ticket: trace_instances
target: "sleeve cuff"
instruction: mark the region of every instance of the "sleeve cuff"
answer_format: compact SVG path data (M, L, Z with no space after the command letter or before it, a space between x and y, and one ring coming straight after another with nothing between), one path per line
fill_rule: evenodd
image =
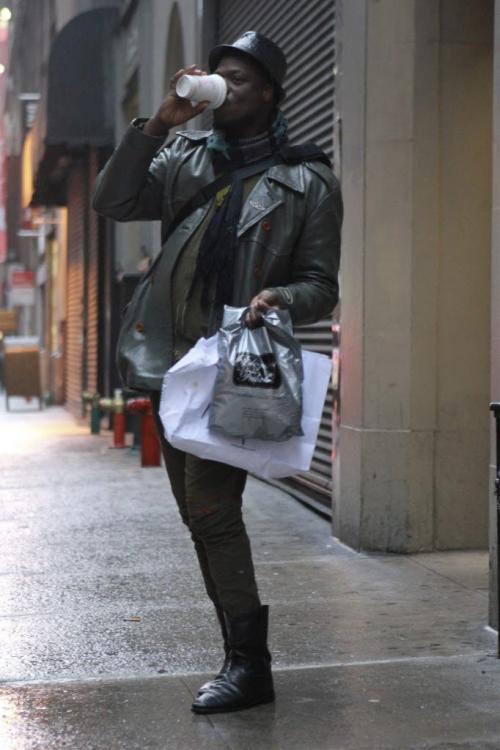
M145 124L149 118L134 118L125 132L124 140L132 146L144 147L144 144L149 144L155 151L162 146L168 135L155 136L144 133L143 129Z
M271 290L277 294L280 299L281 303L281 307L286 309L293 305L293 295L289 288L285 286L278 287L272 287Z

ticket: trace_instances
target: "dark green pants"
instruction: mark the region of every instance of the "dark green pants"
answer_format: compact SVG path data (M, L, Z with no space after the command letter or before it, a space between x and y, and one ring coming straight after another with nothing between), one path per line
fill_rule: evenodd
M182 520L190 530L208 595L216 607L234 616L257 608L260 604L252 559L250 543L242 517L242 497L247 475L245 471L217 462L198 458L175 448L166 441L158 413L160 396L158 392L150 394L157 428L160 439L167 472Z

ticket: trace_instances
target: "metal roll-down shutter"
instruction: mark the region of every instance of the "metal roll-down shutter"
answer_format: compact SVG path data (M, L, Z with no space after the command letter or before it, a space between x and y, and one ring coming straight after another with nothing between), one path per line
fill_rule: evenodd
M292 143L314 142L322 148L333 161L335 33L335 0L276 0L272 4L265 0L256 0L252 4L245 0L220 0L218 6L217 43L230 43L246 30L258 31L271 38L279 44L287 56L288 70L285 83L286 99L282 108L289 121L289 136ZM314 505L324 513L331 514L332 492L332 454L335 449L333 436L338 419L339 402L338 393L338 324L330 317L311 326L297 328L296 333L305 348L321 352L334 359L335 371L333 386L329 388L311 471L280 483L302 500Z

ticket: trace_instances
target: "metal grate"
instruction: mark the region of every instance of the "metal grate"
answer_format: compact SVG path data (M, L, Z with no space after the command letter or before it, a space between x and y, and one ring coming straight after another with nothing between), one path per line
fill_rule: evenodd
M288 68L285 83L286 99L282 108L289 121L291 143L315 142L333 159L334 110L335 18L335 0L276 0L271 4L266 0L255 0L252 4L245 0L220 0L217 33L217 43L233 42L244 31L252 29L269 36L281 46L287 56ZM321 505L326 513L331 506L332 490L332 436L333 402L338 400L338 393L330 387L326 402L311 470L305 475L300 475L282 483L302 500L308 496L315 505ZM296 332L304 347L331 356L333 347L332 322L330 317L311 326L297 328Z
M292 142L314 141L333 159L333 153L335 30L335 5L333 0L312 0L305 2L294 0L278 0L271 4L266 0L258 0L251 4L246 0L220 0L219 9L217 43L233 42L245 30L254 29L270 37L280 45L287 56L288 70L284 86L287 96L282 108L290 123L290 138Z

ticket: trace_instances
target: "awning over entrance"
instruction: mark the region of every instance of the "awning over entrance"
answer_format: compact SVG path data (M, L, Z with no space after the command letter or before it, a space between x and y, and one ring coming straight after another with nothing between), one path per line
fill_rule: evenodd
M118 8L111 7L92 10L76 16L59 32L52 45L49 60L46 91L42 96L33 129L33 172L35 176L32 205L61 205L65 203L64 182L68 167L74 157L80 155L85 147L100 147L113 144L113 35L118 19Z

